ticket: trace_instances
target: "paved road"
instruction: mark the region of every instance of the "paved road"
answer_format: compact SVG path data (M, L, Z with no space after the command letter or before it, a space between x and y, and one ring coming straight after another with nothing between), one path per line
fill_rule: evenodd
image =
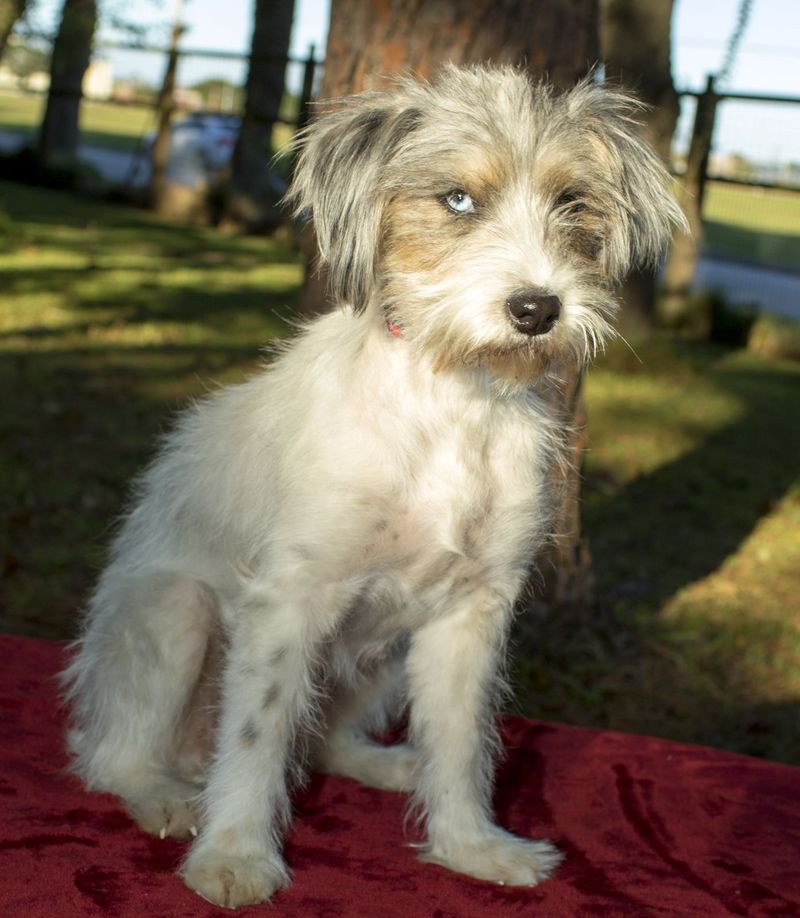
M79 156L97 170L104 179L113 184L127 184L144 185L149 177L149 164L146 157L141 154L137 157L131 152L113 150L106 148L80 144L79 149ZM5 154L12 153L21 148L28 136L16 132L0 131L0 152ZM133 169L135 158L137 168Z
M726 260L702 257L699 262L694 284L695 289L719 288L730 302L745 305L757 304L766 311L800 320L800 273L794 274ZM149 174L149 166L145 163L132 172L133 155L129 153L82 145L79 153L110 182L121 184L133 180L135 184L144 184ZM20 147L23 138L17 133L0 131L0 152L10 152ZM193 164L181 163L181 172L193 173Z
M775 314L800 320L800 273L793 273L740 263L731 260L702 257L698 264L693 285L695 289L712 288L721 289L730 303L751 306L755 304L764 310Z

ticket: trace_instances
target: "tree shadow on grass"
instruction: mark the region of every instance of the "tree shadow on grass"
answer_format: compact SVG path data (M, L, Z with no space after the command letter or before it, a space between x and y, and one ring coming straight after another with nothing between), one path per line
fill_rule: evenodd
M290 276L282 283L266 278L261 285L251 282L239 289L231 289L230 281L215 290L212 282L204 289L194 280L166 286L154 279L141 280L141 271L131 270L129 280L114 271L116 284L104 281L101 272L91 271L91 289L87 289L87 272L64 270L50 273L46 283L34 271L8 278L7 290L10 295L29 296L45 295L55 284L64 293L68 304L61 310L75 315L75 320L47 324L35 319L27 326L15 326L0 333L0 339L49 339L56 341L125 326L130 334L136 326L162 326L172 324L204 326L208 337L218 336L222 345L245 334L256 344L260 335L264 342L287 331L287 323L293 321L296 283ZM182 269L191 271L191 261Z
M724 602L718 611L684 601L679 615L665 618L661 610L684 588L709 576L740 549L755 528L800 478L800 424L796 423L800 376L754 361L727 369L714 368L714 381L739 400L740 416L683 455L607 494L598 480L586 481L584 520L592 555L598 593L593 608L565 607L543 620L521 618L516 633L521 708L541 716L659 735L800 763L799 704L769 701L770 686L761 685L764 669L752 664L754 657L799 653L784 646L791 626L754 617L729 618ZM785 609L796 620L798 609Z
M0 351L0 387L5 394L0 417L0 570L0 630L58 639L75 637L81 609L102 564L113 523L125 506L132 478L152 456L159 439L188 397L203 395L215 387L215 381L240 379L253 370L261 356L255 346L178 346L57 349L50 351Z
M585 519L600 589L606 596L640 598L657 608L680 588L715 571L728 556L735 552L760 520L800 477L800 425L796 424L798 391L785 374L753 369L740 369L715 376L744 406L739 419L709 436L696 448L611 494L591 493L593 482L588 480Z
M42 189L0 180L0 211L10 223L10 230L2 241L8 252L29 245L31 236L50 247L82 253L103 252L125 252L129 247L168 257L191 257L202 260L221 260L227 257L233 264L255 256L265 263L286 261L294 257L289 246L273 241L265 247L263 237L227 236L211 228L170 221L145 210L83 199L68 192L58 191L42 194ZM83 235L69 234L78 229ZM3 227L0 223L0 240Z

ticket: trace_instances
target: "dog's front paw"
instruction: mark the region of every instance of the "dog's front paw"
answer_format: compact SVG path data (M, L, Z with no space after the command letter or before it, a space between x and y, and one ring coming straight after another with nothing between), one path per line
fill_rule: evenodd
M476 839L448 840L445 844L433 842L421 857L425 861L439 864L457 872L503 885L518 886L534 886L548 877L564 857L553 845L546 841L532 841L521 839L496 827Z
M230 909L266 902L277 891L290 883L288 871L280 856L235 856L214 848L190 853L181 872L185 884L203 898L217 905Z

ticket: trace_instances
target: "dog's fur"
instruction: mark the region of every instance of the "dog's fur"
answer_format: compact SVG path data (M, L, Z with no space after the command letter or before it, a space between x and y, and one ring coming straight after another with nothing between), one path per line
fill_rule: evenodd
M69 741L77 770L90 787L118 794L143 829L163 835L197 835L182 869L186 884L215 903L232 907L266 900L289 880L279 845L290 814L287 783L310 755L313 766L386 788L412 791L426 830L423 858L493 882L531 886L547 876L560 856L547 842L517 839L493 823L490 806L493 755L492 700L514 603L549 524L545 471L555 458L561 423L540 388L591 356L611 330L614 285L632 265L655 261L680 217L663 166L637 135L631 98L586 81L563 96L509 68L446 68L430 84L401 80L393 91L346 99L312 125L303 138L290 198L297 214L311 215L338 309L314 322L259 376L196 404L183 415L139 485L89 609L85 629L65 678L74 716ZM508 304L518 296L559 298L560 314L549 331L528 335L513 318ZM409 742L386 748L373 740L408 701Z

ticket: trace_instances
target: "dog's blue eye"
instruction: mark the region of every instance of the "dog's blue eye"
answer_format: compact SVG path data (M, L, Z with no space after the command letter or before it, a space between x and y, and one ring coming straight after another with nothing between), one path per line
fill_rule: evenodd
M445 201L448 207L456 214L466 214L474 211L474 204L469 194L462 190L454 190L445 197Z

